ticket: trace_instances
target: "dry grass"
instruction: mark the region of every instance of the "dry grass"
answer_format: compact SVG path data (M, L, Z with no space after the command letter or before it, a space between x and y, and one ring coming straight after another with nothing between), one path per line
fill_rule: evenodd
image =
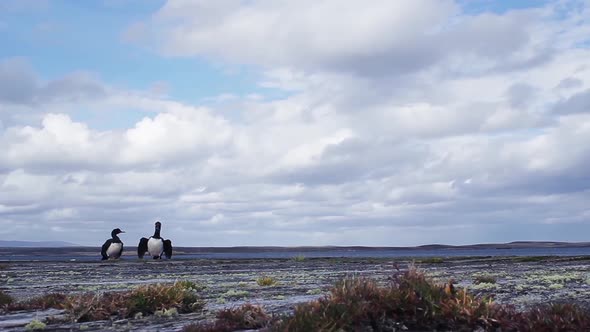
M132 317L138 313L145 315L152 315L157 311L162 311L174 308L180 313L184 313L197 311L203 308L204 304L200 299L195 291L198 287L193 283L189 282L178 282L172 285L166 284L145 285L128 292L123 292L99 294L88 294L71 297L66 303L65 308L74 321L78 322L107 319L112 316L124 318Z
M216 320L213 324L191 324L184 327L182 331L185 332L227 332L239 330L245 330L260 329L265 327L270 323L271 319L260 306L256 306L251 304L246 304L236 308L223 310L217 313Z
M495 284L497 281L496 277L489 275L479 275L474 277L473 283L477 285L478 284L486 283L487 284Z
M267 276L263 276L257 279L257 284L260 286L270 286L275 285L277 281L273 277Z
M124 292L90 293L67 296L63 294L54 293L46 295L23 302L16 302L12 301L5 305L6 310L35 310L51 308L64 309L67 315L72 321L79 322L105 320L113 317L120 318L129 318L138 313L145 315L152 315L158 311L164 311L174 309L178 312L183 313L198 311L205 305L196 292L201 288L192 282L182 281L171 284L158 284L141 286L133 290Z
M8 310L44 310L50 308L63 309L63 304L67 301L68 297L66 295L59 293L51 293L39 297L33 298L29 300L22 302L14 302L8 306Z
M5 291L0 290L0 307L4 307L8 306L14 302L14 299L9 295L4 292Z

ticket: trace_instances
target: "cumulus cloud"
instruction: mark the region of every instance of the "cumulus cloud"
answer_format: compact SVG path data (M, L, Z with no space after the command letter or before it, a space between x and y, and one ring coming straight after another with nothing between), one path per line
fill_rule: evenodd
M155 38L160 52L177 56L205 56L216 59L220 57L232 62L252 64L269 68L285 66L300 68L310 72L327 70L352 73L363 76L401 75L435 69L449 75L466 74L470 75L495 70L515 70L548 61L552 57L555 46L547 41L542 33L548 29L541 26L552 22L551 11L538 9L512 11L502 14L484 13L476 15L465 15L458 4L452 1L436 1L424 0L402 3L387 1L374 2L369 5L360 1L323 1L313 5L299 1L281 1L270 4L262 1L241 2L221 1L214 4L198 1L168 1L148 25L133 24L126 34L136 36L140 25L142 34Z
M585 91L577 93L565 99L560 101L554 106L554 110L559 113L564 114L581 113L585 113L590 112L590 90L585 90Z
M47 82L42 82L32 68L25 59L19 58L13 58L0 61L0 84L3 88L0 94L0 102L25 105L40 104L52 102L68 102L91 98L101 98L106 96L106 87L90 74L82 72L74 73L58 79Z

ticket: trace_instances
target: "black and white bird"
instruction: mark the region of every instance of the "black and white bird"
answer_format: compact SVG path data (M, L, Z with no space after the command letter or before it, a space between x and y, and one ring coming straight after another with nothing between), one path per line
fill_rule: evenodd
M158 220L155 224L155 230L154 235L149 238L141 238L138 247L138 256L141 260L144 256L147 251L153 259L161 259L163 254L169 259L172 257L172 245L170 240L165 240L160 236L161 224Z
M106 240L101 249L102 260L113 259L118 259L122 255L123 249L123 244L117 234L126 233L118 228L112 230L111 235L111 239Z

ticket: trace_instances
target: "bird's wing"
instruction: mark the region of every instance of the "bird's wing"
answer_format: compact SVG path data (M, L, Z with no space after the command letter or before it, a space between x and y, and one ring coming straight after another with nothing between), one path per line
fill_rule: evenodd
M109 247L112 242L112 239L109 239L105 241L105 242L102 246L101 250L102 260L107 260L108 258L107 251Z
M141 260L143 258L148 249L148 239L144 237L140 239L140 240L137 251L138 252L138 256Z
M172 244L170 240L164 240L163 243L164 249L164 253L166 257L166 258L170 259L172 256Z

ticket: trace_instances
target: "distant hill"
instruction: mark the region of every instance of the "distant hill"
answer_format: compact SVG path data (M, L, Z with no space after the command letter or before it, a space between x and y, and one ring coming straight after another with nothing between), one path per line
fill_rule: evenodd
M72 243L61 241L10 241L0 240L0 247L6 247L4 248L11 247L13 248L18 247L35 247L39 248L44 247L75 247L80 245Z
M422 249L505 249L528 248L557 248L586 247L590 247L590 242L566 242L544 241L515 241L508 243L491 243L483 244L461 245L446 245L436 244L426 245L415 247Z
M387 247L381 246L377 247L363 246L297 246L291 247L269 246L246 246L224 247L188 247L178 246L174 248L178 252L188 253L215 252L219 253L230 252L270 252L291 251L295 250L303 252L326 251L343 251L341 250L360 251L393 250L441 250L464 249L502 249L535 248L581 248L590 247L590 242L567 242L545 241L516 241L508 243L488 243L464 245L454 245L434 244L406 247Z

